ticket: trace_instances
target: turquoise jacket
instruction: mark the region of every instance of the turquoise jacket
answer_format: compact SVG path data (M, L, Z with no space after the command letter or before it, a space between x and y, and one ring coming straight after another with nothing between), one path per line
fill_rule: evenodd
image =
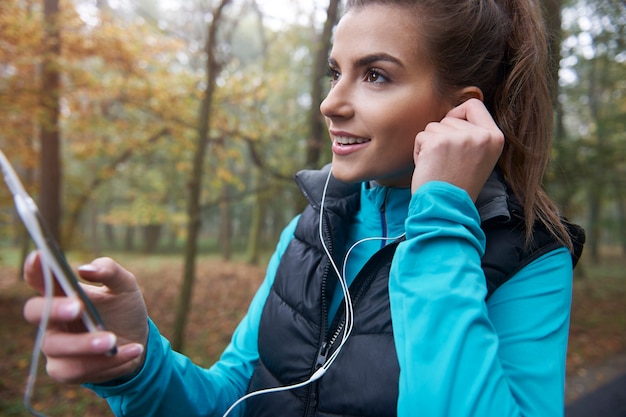
M410 190L362 185L360 211L353 221L349 243L368 237L396 237L406 232L406 239L397 249L390 274L389 289L395 342L400 368L398 416L495 416L563 416L565 367L572 285L572 260L567 248L557 249L533 261L504 284L485 303L486 287L480 260L486 246L477 209L465 191L446 183L432 182L423 186L411 197ZM245 393L257 359L257 330L264 303L282 255L293 236L297 216L284 230L269 264L265 278L219 361L207 369L196 366L186 357L171 350L169 344L151 321L145 365L130 381L118 385L87 385L99 395L107 399L116 416L222 416L226 409ZM380 238L355 246L345 263L348 281L384 243ZM333 302L334 312L342 299L339 291ZM230 416L238 415L243 407L237 407Z

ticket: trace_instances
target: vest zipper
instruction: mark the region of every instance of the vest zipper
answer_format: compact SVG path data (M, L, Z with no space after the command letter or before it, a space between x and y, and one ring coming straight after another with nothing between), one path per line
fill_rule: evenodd
M321 286L321 305L322 303L320 323L321 327L319 339L320 347L311 375L325 363L329 347L327 339L328 333L327 327L328 315L328 305L326 297L327 287L327 282L331 268L330 260L326 266L322 279ZM308 390L307 401L304 416L309 416L317 407L317 401L318 380L308 386ZM332 239L327 239L330 235L329 220L324 213L323 224L323 238L329 253L332 255L333 251Z
M330 258L325 268L321 284L321 296L322 308L320 321L321 325L321 330L319 340L323 345L326 344L327 338L328 309L329 310L326 296L328 279L331 268L331 261ZM333 253L333 244L332 239L327 239L330 234L330 230L328 225L329 221L324 214L323 238L331 257Z
M320 347L316 362L316 370L325 364L329 352L346 325L345 315L343 316L332 336L324 341ZM386 207L390 192L390 188L385 189L385 195L380 210L382 233L382 237L386 238L388 234L386 216ZM326 279L328 274L326 273L322 282L322 308L324 317L322 319L325 330L327 327L327 317L328 313L326 303L325 293L326 289ZM382 239L381 249L386 246L386 241ZM353 298L353 302L357 301Z
M349 289L352 295L353 308L357 306L367 292L371 284L376 278L377 272L382 264L380 258L383 257L383 252L395 252L397 245L401 240L397 240L394 244L388 245L381 251L374 255L366 264L363 269L371 271L365 275L359 273L352 284ZM325 338L321 345L317 355L314 371L318 370L322 366L326 363L333 347L344 331L346 326L345 310L345 306L341 304L331 325L330 329L335 329L330 337L326 325L327 317L323 321L323 333ZM319 381L315 381L310 387L309 391L308 400L304 416L313 415L317 407L319 399L317 393ZM323 298L322 305L324 312L327 313L325 299ZM322 285L323 285L329 273L325 273Z
M344 329L346 321L344 316L331 337L322 343L317 356L315 367L315 371L321 368L326 362L328 358L328 354ZM319 402L318 393L319 381L316 381L310 386L307 404L304 416L314 415L314 411L317 409ZM325 336L328 337L328 331L324 330ZM323 329L326 329L325 325Z
M385 197L382 204L380 208L380 216L382 232L382 238L386 238L388 234L388 230L386 218L386 207L390 192L390 188L387 188L385 192ZM387 242L386 240L381 240L381 249L386 246Z
M339 336L345 325L345 318L339 323L332 336L329 338L328 316L329 312L327 300L327 282L331 268L330 261L329 262L324 273L322 280L321 287L322 294L321 298L322 304L321 330L320 339L321 343L316 360L314 371L318 370L322 366L326 363L328 353ZM324 238L330 235L329 223L327 218L324 218ZM331 255L333 254L332 239L325 240L328 250Z
M326 363L327 357L329 352L338 338L340 334L341 334L346 323L345 316L337 327L331 338L323 342L318 353L316 364L316 370L318 369Z
M325 364L328 359L328 355L344 330L346 325L345 313L340 315L342 304L338 310L335 322L341 317L335 326L328 327L328 305L326 296L327 286L327 282L331 268L330 260L322 276L321 288L322 316L320 321L321 325L320 345L313 369L312 373L316 371ZM308 399L304 415L307 416L314 412L318 405L317 391L319 384L319 380L309 386ZM352 298L354 306L358 302L368 285L362 285L363 281L370 282L374 277L373 275L363 280L355 279L353 283L354 284L361 280L361 285L358 284L348 289L356 291ZM327 239L330 235L329 222L324 214L323 233L324 241L332 257L333 252L332 239ZM390 190L387 189L384 201L380 209L382 227L385 238L387 234L386 212L386 205ZM329 338L329 329L335 328L333 333ZM382 248L386 246L383 241Z
M344 305L342 304L337 312L337 316L342 318L337 324L337 326L331 337L324 341L319 349L316 364L316 370L325 364L329 353L346 326L346 322L345 313L340 315L342 307L345 309ZM369 283L377 276L374 274L369 274L363 279L354 280L355 285L350 287L352 293L352 301L353 307L357 305L362 297L369 287ZM393 248L389 250L396 251Z

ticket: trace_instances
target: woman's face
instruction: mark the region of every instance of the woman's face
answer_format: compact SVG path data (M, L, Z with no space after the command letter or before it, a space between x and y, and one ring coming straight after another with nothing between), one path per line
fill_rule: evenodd
M336 30L334 43L329 60L332 88L320 108L326 120L332 142L333 160L333 176L345 182L357 182L373 180L387 186L409 186L414 168L413 151L415 137L430 121L440 121L453 106L436 96L431 65L418 51L414 17L404 8L373 5L350 10L341 20Z

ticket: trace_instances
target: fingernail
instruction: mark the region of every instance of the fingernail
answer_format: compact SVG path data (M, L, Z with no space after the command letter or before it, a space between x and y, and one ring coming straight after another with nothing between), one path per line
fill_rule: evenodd
M80 303L76 300L70 300L60 305L58 309L58 313L62 318L67 319L74 319L79 316L80 308Z
M140 356L143 352L144 351L144 347L143 345L138 343L139 344L134 344L127 347L125 352L127 356L132 358Z
M78 270L82 272L97 272L98 270L98 269L95 265L91 264L86 264L78 267Z
M112 333L107 333L93 339L91 342L93 348L99 351L107 351L111 349L115 346L116 342L116 338Z
M36 257L37 253L36 251L31 251L33 252L30 252L25 261L25 264L26 268L32 268L34 261Z

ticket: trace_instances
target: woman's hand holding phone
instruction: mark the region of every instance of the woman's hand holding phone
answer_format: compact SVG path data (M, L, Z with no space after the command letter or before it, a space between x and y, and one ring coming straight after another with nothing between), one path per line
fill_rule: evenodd
M96 285L81 284L84 291L98 310L106 325L108 331L96 332L87 332L80 318L84 305L76 298L65 297L60 287L56 289L42 350L47 359L46 368L49 375L60 382L69 383L101 383L129 375L140 369L144 360L144 347L147 341L148 333L147 313L144 301L134 276L112 260L107 258L100 258L78 269L80 277ZM39 254L35 251L27 260L24 268L25 280L34 288L43 293L43 276ZM44 297L34 297L25 303L24 314L27 321L37 324L42 320L45 302ZM117 344L117 355L106 355Z
M441 121L428 124L425 129L416 136L414 151L415 169L412 180L412 192L416 191L420 186L430 181L444 181L457 186L467 191L471 198L475 201L498 160L504 145L504 136L483 103L477 99L470 99L449 111Z

